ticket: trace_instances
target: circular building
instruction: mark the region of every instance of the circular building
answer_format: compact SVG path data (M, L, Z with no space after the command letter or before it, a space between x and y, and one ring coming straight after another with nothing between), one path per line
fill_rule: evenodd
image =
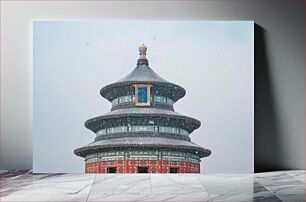
M200 127L201 122L193 118L176 113L173 107L174 103L185 95L185 89L175 84L169 82L159 76L150 68L146 55L147 48L143 43L139 48L140 56L137 62L137 66L130 74L118 81L104 87L100 90L100 94L112 103L112 107L110 112L103 115L90 119L85 122L85 126L96 134L95 141L89 144L75 150L74 153L79 156L85 158L85 173L199 173L201 158L209 156L211 151L195 144L191 140L189 136L194 130Z

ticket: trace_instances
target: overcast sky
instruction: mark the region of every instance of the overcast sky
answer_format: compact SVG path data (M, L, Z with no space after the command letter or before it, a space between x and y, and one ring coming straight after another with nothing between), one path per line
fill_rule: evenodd
M83 126L86 120L110 111L111 104L99 94L99 90L104 86L122 78L135 68L138 55L138 47L142 42L148 46L147 57L151 68L162 77L185 88L187 92L185 96L175 104L175 110L180 113L201 120L202 126L191 134L192 141L212 151L212 155L201 160L201 172L210 173L252 173L254 164L254 30L254 24L250 21L189 21L179 22L119 21L92 21L90 22L33 22L33 29L33 61L34 65L33 82L33 106L34 110L33 133L33 166L34 172L67 172L80 173L84 172L84 159L74 155L73 150L94 141L95 134Z

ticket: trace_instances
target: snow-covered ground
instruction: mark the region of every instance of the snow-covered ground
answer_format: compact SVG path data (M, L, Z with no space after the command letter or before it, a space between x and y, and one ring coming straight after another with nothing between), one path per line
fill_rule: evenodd
M305 170L294 170L251 174L34 174L30 171L1 171L0 197L1 201L155 201L260 201L305 201Z

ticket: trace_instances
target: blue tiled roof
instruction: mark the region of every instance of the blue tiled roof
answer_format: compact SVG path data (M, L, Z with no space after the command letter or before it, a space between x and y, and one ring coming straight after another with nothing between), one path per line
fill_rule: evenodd
M144 116L145 117L154 117L159 116L157 117L171 118L175 119L182 124L186 122L185 127L187 127L190 132L200 127L201 123L199 120L186 116L183 115L177 112L170 110L156 108L144 107L132 107L134 108L117 109L109 112L100 116L96 117L90 119L85 122L85 126L90 129L94 131L100 124L99 122L106 120L112 119L116 119L124 117Z
M158 137L125 137L123 138L118 138L102 140L96 141L76 150L75 152L80 155L80 153L89 150L101 149L105 148L124 147L124 148L129 147L161 147L168 148L181 149L185 149L198 153L200 157L204 157L210 155L211 151L207 149L203 148L192 142L184 140L166 138Z
M125 77L114 83L129 82L158 82L169 83L169 82L161 77L157 74L146 64L139 64L141 65L137 65L137 67ZM147 59L142 59L145 60ZM140 58L139 60L141 60Z
M185 89L180 86L170 82L166 80L161 77L151 69L148 63L147 59L138 59L137 65L135 69L132 70L128 75L121 79L104 87L100 90L100 94L107 99L111 101L113 99L117 97L118 97L117 92L114 88L122 88L126 86L132 86L133 84L140 83L144 83L153 84L153 86L166 88L162 91L170 91L166 94L174 101L176 101L181 98L186 94Z

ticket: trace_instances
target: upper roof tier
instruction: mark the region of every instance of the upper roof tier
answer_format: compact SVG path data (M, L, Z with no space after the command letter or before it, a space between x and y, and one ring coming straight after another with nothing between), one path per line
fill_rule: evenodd
M133 81L142 82L156 82L169 83L169 82L161 77L152 70L148 65L148 60L146 59L138 59L136 68L125 77L119 80L118 83L121 82L129 82Z
M148 61L146 57L146 52L147 48L144 44L139 47L140 56L138 60L137 59L137 64L136 68L125 77L114 83L108 85L104 87L100 90L100 94L104 97L110 101L118 97L131 94L133 93L133 89L132 84L152 84L152 89L151 93L153 94L160 95L168 97L174 101L176 101L184 96L186 93L185 89L164 79L154 72L149 66Z

